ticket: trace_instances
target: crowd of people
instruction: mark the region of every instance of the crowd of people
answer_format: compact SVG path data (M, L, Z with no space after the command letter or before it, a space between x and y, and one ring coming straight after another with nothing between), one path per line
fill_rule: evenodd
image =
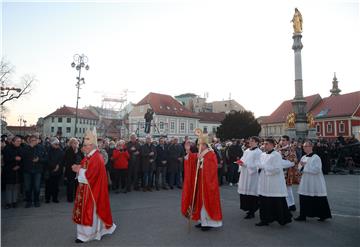
M84 155L81 149L81 142L75 138L71 138L64 143L56 137L48 138L41 140L38 135L30 135L25 137L17 136L10 138L2 137L2 179L6 192L6 201L5 208L16 207L20 197L19 192L23 196L26 202L25 207L40 207L40 189L43 184L45 188L44 198L46 203L59 203L59 187L63 180L66 185L66 197L68 202L73 202L77 184L76 173L71 170L72 164L79 164ZM117 193L127 193L133 190L148 192L161 189L165 190L177 188L182 189L184 156L186 156L185 143L190 139L186 136L184 142L179 143L179 139L175 137L170 139L162 137L154 141L150 136L140 140L136 135L131 134L128 143L124 140L114 141L107 139L98 139L98 147L104 159L108 177L109 189ZM251 145L251 139L231 140L221 142L214 137L210 144L217 158L218 168L218 181L220 186L225 184L232 186L237 185L240 173L239 166L237 162ZM345 140L340 138L334 142L327 142L321 139L314 143L314 152L320 156L322 163L322 170L324 174L328 174L333 156L338 155L344 146L356 143L356 139ZM291 140L289 143L298 161L304 155L303 142ZM258 145L261 150L265 151L264 140L260 139ZM276 149L281 149L281 144L280 140L274 144ZM196 149L195 142L191 141L192 145L192 150Z
M252 219L259 209L260 222L256 226L266 226L275 221L282 225L290 223L293 218L291 211L296 211L292 185L298 185L300 213L295 221L306 221L306 217L318 217L321 222L331 217L325 181L323 174L328 172L327 166L329 161L323 153L331 152L327 148L342 148L346 146L358 146L356 140L328 143L323 140L311 141L291 140L286 134L278 140L271 138L262 139L255 136L245 139L221 142L216 137L209 140L209 136L201 134L196 140L190 140L187 136L181 144L176 136L170 139L162 137L154 141L150 135L142 139L131 133L128 141L122 140L97 139L96 132L87 131L82 142L75 138L71 138L64 143L57 137L47 138L43 141L36 134L25 137L17 136L10 138L2 137L1 154L2 161L1 173L6 195L4 209L16 208L19 201L25 200L25 208L42 206L41 188L44 187L44 203L59 203L59 188L62 181L66 184L66 198L68 202L74 203L73 218L77 225L77 243L87 242L93 239L101 239L102 235L113 233L116 227L112 220L108 193L111 191L115 194L136 191L150 192L164 190L182 189L182 202L181 209L184 216L198 222L197 227L205 231L222 226L222 216L219 187L223 185L237 186L237 191L240 196L240 209L246 211L245 219ZM96 211L83 210L86 203L85 197L92 195L93 201L87 206L90 210L95 205ZM99 226L102 233L94 237Z

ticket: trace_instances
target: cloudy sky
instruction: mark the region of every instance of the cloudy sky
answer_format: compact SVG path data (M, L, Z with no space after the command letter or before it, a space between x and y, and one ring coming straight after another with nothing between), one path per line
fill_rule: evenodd
M304 20L302 41L304 46L302 52L304 96L318 93L323 97L329 96L334 71L337 75L342 93L360 90L360 47L360 29L359 2L355 0L271 0L242 1L234 0L192 0L64 1L60 2L50 1L6 1L1 2L1 56L14 65L17 71L12 80L16 83L23 74L34 74L37 80L30 95L7 104L6 120L13 125L18 125L18 117L22 116L31 124L35 124L38 118L48 115L62 105L76 106L76 72L70 65L76 53L88 55L90 70L83 73L86 83L81 91L80 107L88 105L101 105L102 95L116 96L126 89L130 90L128 100L137 104L149 91L173 95L191 92L202 96L208 92L208 101L233 98L257 116L270 114L284 100L294 98L294 56L291 47L293 30L291 20L296 6L301 12Z

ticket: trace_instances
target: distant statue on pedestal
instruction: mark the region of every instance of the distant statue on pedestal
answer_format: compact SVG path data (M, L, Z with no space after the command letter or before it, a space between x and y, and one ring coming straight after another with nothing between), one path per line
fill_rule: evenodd
M290 21L294 23L293 24L294 33L302 33L302 25L303 21L302 16L300 12L297 8L295 8L295 12L292 20Z

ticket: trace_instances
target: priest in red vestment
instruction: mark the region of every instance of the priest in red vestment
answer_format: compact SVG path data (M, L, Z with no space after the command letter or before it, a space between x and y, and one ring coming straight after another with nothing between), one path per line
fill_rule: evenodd
M190 150L190 142L185 142L185 147L187 154L184 163L184 181L182 195L182 203L181 207L182 213L187 218L191 217L192 220L198 221L198 223L195 227L200 228L204 231L210 230L212 228L222 226L222 215L220 199L220 195L218 181L218 166L216 154L214 152L208 145L208 139L207 135L203 135L201 134L198 139L199 147L199 153L192 153Z
M79 165L74 164L71 169L77 173L77 177L79 184L77 189L72 219L77 225L77 238L74 242L78 243L87 242L94 239L100 240L103 235L113 233L116 227L112 219L108 190L108 182L107 175L103 158L97 147L97 140L96 130L91 131L89 130L85 133L84 142L82 150L86 155Z

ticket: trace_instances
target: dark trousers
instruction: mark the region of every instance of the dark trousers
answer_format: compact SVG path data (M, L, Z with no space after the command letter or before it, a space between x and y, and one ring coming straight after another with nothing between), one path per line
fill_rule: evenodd
M181 186L181 177L180 162L177 160L173 160L175 161L170 162L170 166L168 171L169 173L169 184L171 187L175 185L180 186Z
M160 180L161 178L161 183L162 185L160 186L165 187L167 186L166 180L167 168L166 166L160 167L159 165L156 169L155 180L155 184L156 188L159 188L160 184Z
M73 202L75 197L76 191L78 184L78 180L74 178L70 178L70 180L69 178L66 185L67 193L67 201L69 202Z
M228 182L231 183L238 183L239 177L239 171L238 173L239 166L237 164L233 163L232 163L230 164L229 165Z
M261 222L268 223L272 223L270 222L277 221L280 225L284 225L291 222L292 215L291 214L288 208L286 200L286 197L271 197L259 196L259 204L260 218Z
M138 179L139 166L138 162L129 162L128 172L127 185L127 190L131 190L131 186L133 185L135 189L139 188Z
M117 190L121 189L125 189L125 188L127 184L128 173L128 169L115 169L114 167L113 172L113 188Z
M150 133L151 121L149 122L145 122L145 127L144 132L148 134Z
M53 202L54 201L58 200L59 184L60 176L50 176L45 182L45 200L48 201L52 198Z
M42 173L34 172L24 172L24 182L25 194L26 202L29 204L31 204L33 200L34 202L35 203L39 203L40 199L39 198L40 194L41 174ZM33 199L32 197L33 195Z

